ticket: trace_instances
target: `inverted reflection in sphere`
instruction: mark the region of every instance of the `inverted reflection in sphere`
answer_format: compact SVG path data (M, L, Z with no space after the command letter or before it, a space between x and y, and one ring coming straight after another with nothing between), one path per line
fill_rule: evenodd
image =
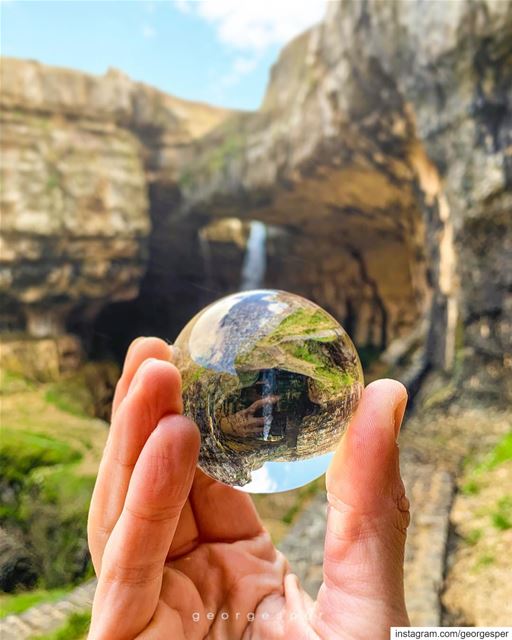
M317 305L297 295L275 290L255 290L230 295L208 306L188 323L175 342L176 359L183 381L184 413L197 423L201 432L200 468L211 477L249 492L266 493L289 490L303 485L325 472L332 454L358 403L363 387L362 369L357 353L348 335L335 319Z

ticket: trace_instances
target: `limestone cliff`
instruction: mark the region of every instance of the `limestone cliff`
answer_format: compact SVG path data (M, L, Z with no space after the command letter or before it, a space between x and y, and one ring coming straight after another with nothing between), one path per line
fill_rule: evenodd
M1 288L4 329L16 329L25 322L31 335L51 335L62 332L70 322L90 322L106 303L136 298L147 262L150 225L148 190L154 172L160 165L171 166L180 146L202 133L226 115L226 111L180 100L134 82L115 69L100 77L13 59L2 59L2 183Z
M293 282L348 323L358 342L384 345L410 328L423 313L429 324L425 365L453 369L456 349L463 360L466 384L475 391L496 396L511 395L512 296L512 189L512 5L498 0L467 2L390 2L347 0L329 4L325 21L287 46L275 67L261 112L231 120L197 142L197 155L182 172L187 211L207 208L211 215L237 212L278 225L285 223L293 236L286 254L290 267L281 264L276 277L279 284ZM226 150L221 161L217 157L222 144Z
M71 328L95 316L94 332L120 341L119 349L133 334L155 332L171 340L191 314L208 301L238 288L248 223L255 218L268 224L266 285L286 289L311 297L341 320L360 346L380 351L401 342L397 352L402 354L427 331L422 366L458 371L466 388L499 398L512 394L512 270L511 257L512 5L498 0L451 2L348 0L329 3L325 20L287 45L274 67L262 107L257 113L231 113L185 102L131 81L116 71L99 78L20 61L3 61L5 122L4 202L7 248L2 254L6 296L14 315L23 312L30 320L34 311L63 309L59 316Z

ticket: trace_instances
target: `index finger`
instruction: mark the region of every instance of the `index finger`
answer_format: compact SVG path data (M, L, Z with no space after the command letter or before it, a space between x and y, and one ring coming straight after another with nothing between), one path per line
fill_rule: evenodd
M130 345L127 352L121 376L117 384L112 405L112 419L114 418L118 408L122 401L126 396L131 383L136 372L142 363L146 360L150 358L166 361L172 361L172 352L170 347L164 340L154 337L138 337Z
M164 417L149 437L135 466L122 513L114 528L105 548L93 609L93 628L102 628L102 637L115 638L125 637L134 638L147 626L155 611L159 599L165 561L184 505L193 481L200 441L198 429L190 419L175 415Z

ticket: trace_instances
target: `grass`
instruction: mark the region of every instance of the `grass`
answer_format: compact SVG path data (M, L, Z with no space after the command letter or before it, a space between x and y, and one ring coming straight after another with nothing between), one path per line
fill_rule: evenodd
M479 570L494 564L496 560L495 556L493 554L487 553L483 553L477 560L475 566L475 570Z
M90 394L87 389L84 380L77 376L76 378L61 381L50 385L45 394L45 400L62 411L80 417L85 417L92 414Z
M512 460L512 432L505 435L484 460L477 468L477 472L491 470L503 463Z
M0 396L32 390L35 386L33 382L27 379L23 376L17 373L9 371L2 368L0 371Z
M353 382L352 376L346 372L341 372L337 369L333 369L332 365L329 363L321 349L314 340L310 340L301 345L295 346L292 353L295 358L312 364L314 368L314 376L325 388L337 391L346 386L350 386Z
M300 335L317 333L322 331L333 330L335 326L333 319L323 312L318 310L312 312L305 309L299 309L286 317L274 331L270 337L272 343L278 342L282 339L294 334ZM334 332L332 337L329 341L335 340L335 336Z
M468 545L473 546L475 545L482 539L483 533L481 529L472 529L465 537L465 541Z
M4 498L0 510L0 525L13 533L14 537L33 552L30 564L38 579L38 587L35 591L16 594L3 604L19 609L31 606L39 601L84 578L87 571L86 532L87 512L100 456L108 433L105 424L99 420L82 416L78 408L84 397L79 394L73 399L68 379L61 384L35 383L18 385L12 392L2 395L2 432L0 438L0 492ZM9 385L14 376L7 376Z
M478 483L474 479L467 482L462 486L461 490L464 495L477 495L480 491L480 487Z
M512 495L508 494L501 498L497 503L496 508L491 514L491 520L494 527L499 530L504 531L512 528Z
M30 591L22 591L18 593L0 595L0 618L4 617L11 614L19 614L28 609L38 604L56 601L69 592L72 587L71 584L69 587L50 589L37 589Z
M31 640L78 640L82 638L87 634L90 625L91 617L90 611L85 613L76 613L71 615L63 626L51 633L32 637Z
M477 463L473 456L469 456L466 460L464 465L465 469L465 475L467 479L461 486L461 492L466 495L476 495L480 492L482 483L485 478L485 473L491 471L500 465L504 463L512 461L512 432L505 435L485 457L481 462Z

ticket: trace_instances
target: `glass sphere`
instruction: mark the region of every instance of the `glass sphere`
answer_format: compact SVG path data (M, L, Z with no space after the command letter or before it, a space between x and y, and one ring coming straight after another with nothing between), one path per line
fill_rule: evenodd
M200 468L216 480L253 493L270 493L292 489L303 485L324 473L335 449L359 401L363 387L363 376L360 362L352 341L337 321L319 306L300 296L277 290L253 290L230 295L206 307L187 324L174 343L176 363L182 374L184 413L196 422L201 432Z

